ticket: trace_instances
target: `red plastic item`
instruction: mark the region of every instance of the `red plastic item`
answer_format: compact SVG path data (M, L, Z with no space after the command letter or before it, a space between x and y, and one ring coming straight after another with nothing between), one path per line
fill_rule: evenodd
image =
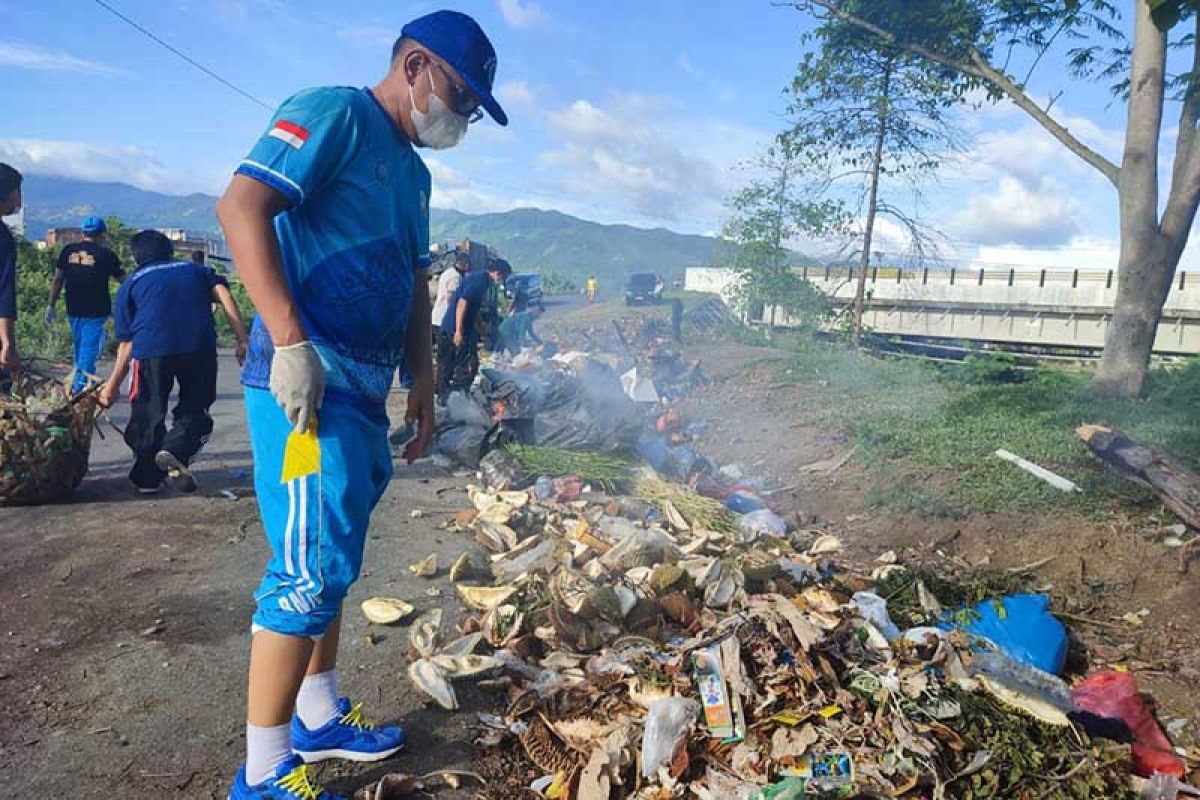
M552 484L552 496L557 500L561 502L567 502L578 500L582 493L583 483L579 476L570 475L553 479Z
M1134 773L1143 777L1149 777L1155 773L1163 773L1182 779L1186 773L1185 763L1173 752L1170 741L1156 720L1145 698L1138 691L1133 674L1113 671L1105 671L1090 676L1072 689L1072 699L1077 708L1106 718L1119 719L1126 723L1133 735L1132 757Z

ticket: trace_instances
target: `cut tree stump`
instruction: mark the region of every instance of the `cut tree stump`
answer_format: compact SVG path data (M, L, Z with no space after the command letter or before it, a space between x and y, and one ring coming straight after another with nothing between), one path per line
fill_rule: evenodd
M1097 425L1082 425L1075 430L1087 445L1091 453L1124 478L1148 488L1189 527L1200 530L1200 474L1180 460L1161 450L1136 442L1117 430ZM1200 547L1200 537L1187 544L1180 552L1180 571L1186 572L1192 551Z

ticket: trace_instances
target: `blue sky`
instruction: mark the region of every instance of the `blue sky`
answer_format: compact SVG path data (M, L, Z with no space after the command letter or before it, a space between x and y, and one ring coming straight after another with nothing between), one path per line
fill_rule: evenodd
M801 52L800 36L811 22L795 10L774 7L768 0L614 0L603 3L557 0L472 0L454 5L478 18L499 53L498 87L512 122L505 130L486 122L473 126L462 147L427 157L434 175L434 205L476 212L532 206L562 210L585 218L702 233L718 232L728 215L724 202L748 176L739 166L753 157L783 125L783 92ZM117 20L92 0L0 0L0 82L6 109L0 117L0 157L31 171L126 182L163 192L220 191L231 170L262 130L270 113L211 79ZM1097 174L1054 142L1016 109L1003 104L965 115L962 124L974 137L964 157L927 181L925 215L950 237L946 255L957 261L1108 268L1115 266L1116 194ZM271 106L305 85L374 83L387 67L390 45L405 21L443 4L376 0L108 0L113 6ZM1076 82L1050 57L1030 88L1043 98L1065 90L1054 111L1090 144L1119 162L1124 109L1100 86ZM904 247L896 232L884 227L885 249Z

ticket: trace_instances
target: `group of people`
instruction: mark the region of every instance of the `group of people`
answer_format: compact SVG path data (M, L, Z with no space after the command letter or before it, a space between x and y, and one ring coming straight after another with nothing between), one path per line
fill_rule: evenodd
M508 120L493 94L497 60L493 45L474 19L456 11L436 11L405 24L392 49L387 74L371 88L328 87L303 90L284 102L239 166L216 208L231 254L257 314L247 335L223 277L197 263L175 260L169 240L153 230L132 237L136 270L122 282L115 300L116 365L100 391L102 403L116 402L125 373L132 370L132 416L126 438L136 453L132 477L139 488L152 489L182 469L210 432L216 365L212 302L224 308L245 355L242 377L257 500L271 559L254 597L244 763L232 781L229 800L335 800L319 786L309 764L331 758L377 762L404 747L407 735L399 726L376 726L353 701L339 695L336 669L343 601L361 569L369 520L393 473L385 402L400 366L412 379L404 417L418 431L403 452L409 463L424 453L434 430L435 384L430 329L435 329L445 389L473 372L488 289L502 287L509 265L497 259L476 275L462 266L452 296L446 277L445 308L435 317L428 291L430 174L416 148L453 148L486 112L500 126ZM101 252L95 229L67 258L51 298L64 286L83 374L91 373L108 306L99 299L100 287L122 278L122 269ZM0 367L12 373L21 368L15 341L15 242L0 225ZM513 314L486 322L507 347L531 334L534 310L515 307ZM319 457L309 472L284 473L285 452L294 433L316 438ZM20 208L20 175L0 165L0 215ZM165 433L166 398L175 383L180 388L173 429ZM72 301L75 274L85 275L93 303Z
M433 308L433 338L436 348L436 392L439 403L444 404L452 392L465 389L473 382L479 368L479 347L485 341L489 350L516 353L528 342L541 344L533 324L544 310L540 303L531 306L520 286L515 290L510 310L505 311L506 284L512 272L508 262L500 258L490 258L481 271L472 272L470 254L460 251L455 254L453 267L446 269L438 279L435 302Z
M102 218L90 214L81 221L82 240L64 246L58 256L43 320L46 327L56 323L59 297L64 297L73 346L72 394L100 382L99 403L107 408L115 403L130 372L130 416L123 435L135 458L129 476L136 491L146 494L158 493L169 479L186 492L196 489L189 465L213 430L210 406L215 402L217 383L217 338L212 309L217 303L237 336L238 363L244 358L247 342L245 325L225 279L205 264L203 251L194 252L189 260L176 259L173 243L158 230L143 230L132 237L131 247L136 268L128 278L118 256L106 244L107 225ZM0 222L0 371L0 390L20 374L21 364L16 343L16 248L11 232ZM0 211L10 214L20 209L22 175L10 165L0 163L0 194L8 187ZM118 344L114 367L105 382L96 375L110 318ZM178 396L169 430L166 425L170 396L177 385ZM111 282L119 283L114 305L110 290Z

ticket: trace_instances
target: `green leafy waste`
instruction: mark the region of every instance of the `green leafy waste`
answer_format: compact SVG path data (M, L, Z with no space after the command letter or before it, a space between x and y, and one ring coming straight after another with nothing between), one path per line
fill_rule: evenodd
M510 444L505 447L518 461L527 473L534 476L547 475L553 477L568 475L576 475L584 481L598 484L610 492L631 481L635 465L633 461L617 456L586 452L578 452L552 447L532 445Z
M1018 800L1086 800L1103 797L1109 800L1133 800L1137 795L1129 788L1130 760L1128 747L1089 739L1075 728L1050 726L1007 708L991 697L979 693L955 692L954 697L962 709L962 716L947 723L962 737L965 748L952 754L951 775L963 770L975 752L987 751L991 756L981 769L957 779L948 786L947 796L965 800L992 800L997 797Z

